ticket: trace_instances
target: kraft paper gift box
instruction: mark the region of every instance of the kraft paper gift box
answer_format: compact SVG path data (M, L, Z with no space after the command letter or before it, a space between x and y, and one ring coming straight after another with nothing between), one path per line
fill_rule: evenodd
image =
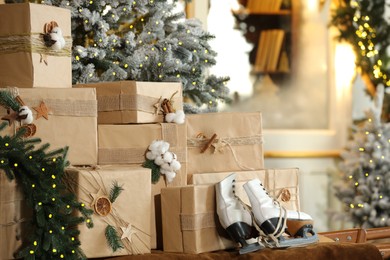
M207 113L203 114L187 115L187 124L188 166L187 170L189 179L192 174L208 172L239 171L246 170L255 170L264 168L263 144L262 129L262 120L260 112L246 113L220 112L222 113ZM216 135L215 139L211 138ZM204 151L207 146L209 148Z
M189 186L163 188L161 193L163 231L163 239L164 251L171 252L196 253L208 252L222 250L237 247L236 243L232 241L226 232L220 224L216 213L215 194L215 189L214 185L187 185Z
M171 183L167 183L163 177L156 183L152 185L152 240L151 245L152 249L162 249L162 239L160 207L161 203L160 198L160 194L161 188L168 186L181 186L187 184L186 168L187 162L186 137L186 124L162 123L155 124L142 124L120 125L98 125L98 162L100 165L111 164L129 164L142 165L145 161L145 154L150 144L155 140L164 140L170 144L169 150L177 155L177 159L181 164L181 169L176 172L176 176Z
M300 211L299 184L299 168L277 168L273 169L267 169L248 171L236 171L236 191L240 198L248 205L250 205L249 199L242 185L251 180L256 178L261 181L271 197L275 198L280 204L282 206L289 210ZM217 172L213 173L193 174L188 183L195 185L209 185L218 183L234 172Z
M22 192L21 187L15 180L9 181L5 174L1 169L0 174L0 246L0 259L14 259L18 250L23 247L23 240L27 237L28 227L28 219L31 215L32 211L27 208L25 204L24 196Z
M23 3L0 5L0 47L0 87L11 86L15 86L25 88L39 87L56 88L72 88L71 47L72 49L71 29L71 17L70 10L62 8L40 4ZM53 20L61 30L65 41L65 46L59 50L55 50L51 47L46 47L43 38L45 24L50 24Z
M178 82L151 82L129 81L120 81L116 82L105 82L89 84L78 84L73 87L96 87L98 103L98 124L147 123L164 122L164 118L161 109L161 104L164 99L170 100L174 109L179 110L183 110L182 84Z
M73 167L65 169L65 181L69 190L77 195L77 200L94 210L92 218L94 224L93 228L89 228L84 224L77 226L80 232L79 237L81 248L88 258L141 254L150 253L150 240L151 230L150 223L151 199L150 195L151 189L151 174L150 169L128 165L114 166L102 166L95 168L77 168ZM105 235L105 231L108 225L113 226L124 247L115 251L109 246ZM110 201L110 191L115 183L123 189L115 201Z
M52 150L68 146L69 149L67 158L72 165L97 165L97 102L95 89L91 88L81 89L66 88L60 89L38 88L21 88L11 91L16 91L24 102L33 112L34 119L33 123L36 127L36 134L32 137L38 137L42 139L42 144L49 143L50 145L49 149ZM0 115L6 115L6 110L0 107ZM14 127L9 127L9 134L14 133ZM48 112L44 113L47 108Z

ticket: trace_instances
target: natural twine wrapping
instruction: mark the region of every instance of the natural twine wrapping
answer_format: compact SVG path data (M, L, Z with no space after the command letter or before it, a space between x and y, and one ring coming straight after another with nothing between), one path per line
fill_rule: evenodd
M11 35L0 36L0 54L8 54L22 52L29 52L49 55L52 56L58 56L71 57L71 52L72 40L70 36L64 36L65 42L65 47L60 50L55 50L49 47L45 46L43 39L40 33L33 33L29 34Z
M206 212L208 213L188 214L180 214L181 226L181 230L184 231L190 231L203 229L208 228L215 228L216 226L216 221L218 221L218 217L216 213L214 212Z

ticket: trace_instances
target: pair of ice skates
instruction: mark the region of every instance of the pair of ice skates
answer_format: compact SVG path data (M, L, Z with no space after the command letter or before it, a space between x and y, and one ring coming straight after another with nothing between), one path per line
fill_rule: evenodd
M220 182L216 184L216 197L217 213L221 224L226 230L232 239L241 245L239 252L241 254L257 251L266 247L277 248L281 248L297 246L302 246L317 242L318 238L313 229L313 220L307 213L287 210L280 205L277 201L270 197L268 193L258 179L254 179L244 184L244 189L248 196L251 206L246 205L235 193L235 180L236 174L233 173Z

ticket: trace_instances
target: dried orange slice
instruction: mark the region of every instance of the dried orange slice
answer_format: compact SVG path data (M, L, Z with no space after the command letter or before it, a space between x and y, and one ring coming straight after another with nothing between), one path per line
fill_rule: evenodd
M94 203L95 212L101 216L106 216L111 212L112 206L110 201L108 197L106 196L102 196L97 198L95 204Z

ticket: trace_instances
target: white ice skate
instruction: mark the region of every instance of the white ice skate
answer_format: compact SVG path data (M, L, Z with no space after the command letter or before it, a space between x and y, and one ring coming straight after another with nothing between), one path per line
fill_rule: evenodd
M240 254L243 254L256 251L265 248L253 239L258 236L257 230L252 226L253 220L250 212L246 210L245 206L235 194L235 173L233 173L220 182L216 184L215 188L216 190L216 200L217 214L221 224L233 240L241 245Z
M255 222L264 242L270 247L291 247L302 246L314 243L318 241L318 237L313 228L313 220L307 213L292 211L284 209L277 201L270 197L268 193L258 179L254 179L244 184L244 188L248 196L250 201ZM285 235L286 232L290 236Z

